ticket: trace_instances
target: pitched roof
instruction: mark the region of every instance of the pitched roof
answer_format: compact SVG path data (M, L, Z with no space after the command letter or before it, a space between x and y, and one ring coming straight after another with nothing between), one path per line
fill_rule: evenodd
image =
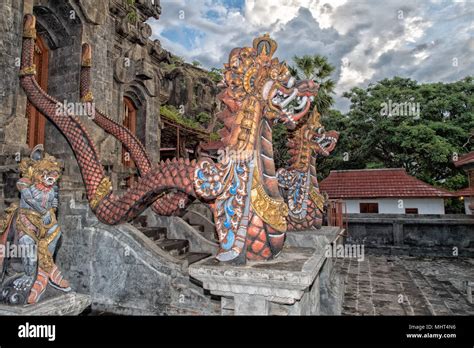
M328 193L330 199L347 198L364 198L413 197L438 197L440 198L457 196L449 191L432 186L407 174L404 168L384 168L382 169L372 169L331 171L328 177L323 180L320 184L320 190Z
M472 151L459 157L457 161L454 161L454 165L457 167L462 166L468 164L474 163L474 151Z
M455 195L459 197L463 196L467 197L472 196L474 196L474 187L469 187L462 189L455 192Z

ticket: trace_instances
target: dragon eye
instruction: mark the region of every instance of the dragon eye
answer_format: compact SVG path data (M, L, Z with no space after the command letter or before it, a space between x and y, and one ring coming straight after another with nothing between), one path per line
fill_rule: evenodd
M320 134L324 133L324 127L320 127L318 130L318 134Z

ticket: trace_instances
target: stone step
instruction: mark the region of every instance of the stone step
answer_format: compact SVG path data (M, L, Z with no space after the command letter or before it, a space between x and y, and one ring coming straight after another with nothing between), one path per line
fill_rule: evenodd
M167 234L167 228L165 227L139 227L138 229L143 233L149 238L154 241L165 239Z
M188 240L180 239L162 239L160 240L156 240L155 244L164 250L167 251L172 255L175 256L184 254L188 252L189 248L189 242Z
M141 215L132 220L131 223L132 225L138 228L143 227L147 227L148 225L147 220L147 216L145 215Z
M191 225L191 227L192 227L198 231L200 232L204 232L204 226L200 225Z
M188 252L184 254L179 256L178 259L187 261L188 265L190 265L201 260L210 256L212 255L209 253L189 252Z

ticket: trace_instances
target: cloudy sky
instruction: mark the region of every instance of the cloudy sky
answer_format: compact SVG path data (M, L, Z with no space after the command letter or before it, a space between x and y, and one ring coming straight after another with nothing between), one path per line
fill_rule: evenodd
M454 81L474 73L474 0L454 1L434 0L216 0L161 0L162 14L159 20L149 20L153 30L153 38L161 41L163 47L191 62L197 60L206 68L217 67L221 69L233 47L251 46L254 37L269 33L278 43L277 57L291 64L293 55L318 54L325 55L336 68L333 78L337 82L336 93L336 108L346 112L349 103L340 95L354 86L364 87L371 82L396 75L413 78L421 82Z

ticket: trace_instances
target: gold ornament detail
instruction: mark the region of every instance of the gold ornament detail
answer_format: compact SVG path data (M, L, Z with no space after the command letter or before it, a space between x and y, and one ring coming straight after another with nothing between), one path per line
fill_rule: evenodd
M54 264L53 257L48 248L52 241L57 237L60 232L60 228L58 225L56 228L51 234L47 235L46 234L53 226L57 225L57 221L54 209L50 209L51 222L47 225L43 224L43 219L42 215L35 211L20 208L18 217L17 218L17 225L21 231L33 239L37 243L38 262L38 266L46 272L51 272ZM37 232L31 230L25 225L20 217L22 215L24 216L29 220L32 225L36 227Z
M35 64L31 64L33 65L24 68L20 70L19 75L21 77L31 75L36 75L36 66Z
M36 39L36 19L33 15L29 14L25 15L25 20L23 28L23 37L25 38Z
M94 195L90 201L90 205L93 210L96 209L102 199L104 199L112 190L112 185L111 181L109 177L105 176L101 181L98 186L96 190Z
M320 211L323 211L324 209L324 204L326 200L324 196L317 191L315 187L311 185L309 194L310 198L315 204Z
M81 99L81 100L83 103L92 102L94 99L93 95L91 91L88 91Z
M255 170L252 184L251 197L251 204L253 209L260 218L266 223L278 231L283 232L287 231L287 225L286 218L288 215L288 205L281 199L276 199L269 196L265 191L264 187L258 180L257 170Z
M11 221L13 217L15 212L18 208L18 204L16 203L12 203L5 211L6 215L1 217L0 218L0 235L1 235L5 232Z
M82 61L82 67L92 67L92 60L90 59L86 59Z
M243 83L245 91L250 94L254 93L255 89L254 88L254 82L255 76L257 72L257 68L254 66L249 69L246 72L243 79Z
M270 37L268 33L266 33L261 37L255 38L253 41L253 47L257 52L258 55L269 56L267 57L272 57L277 48L278 47L276 42L272 39Z

